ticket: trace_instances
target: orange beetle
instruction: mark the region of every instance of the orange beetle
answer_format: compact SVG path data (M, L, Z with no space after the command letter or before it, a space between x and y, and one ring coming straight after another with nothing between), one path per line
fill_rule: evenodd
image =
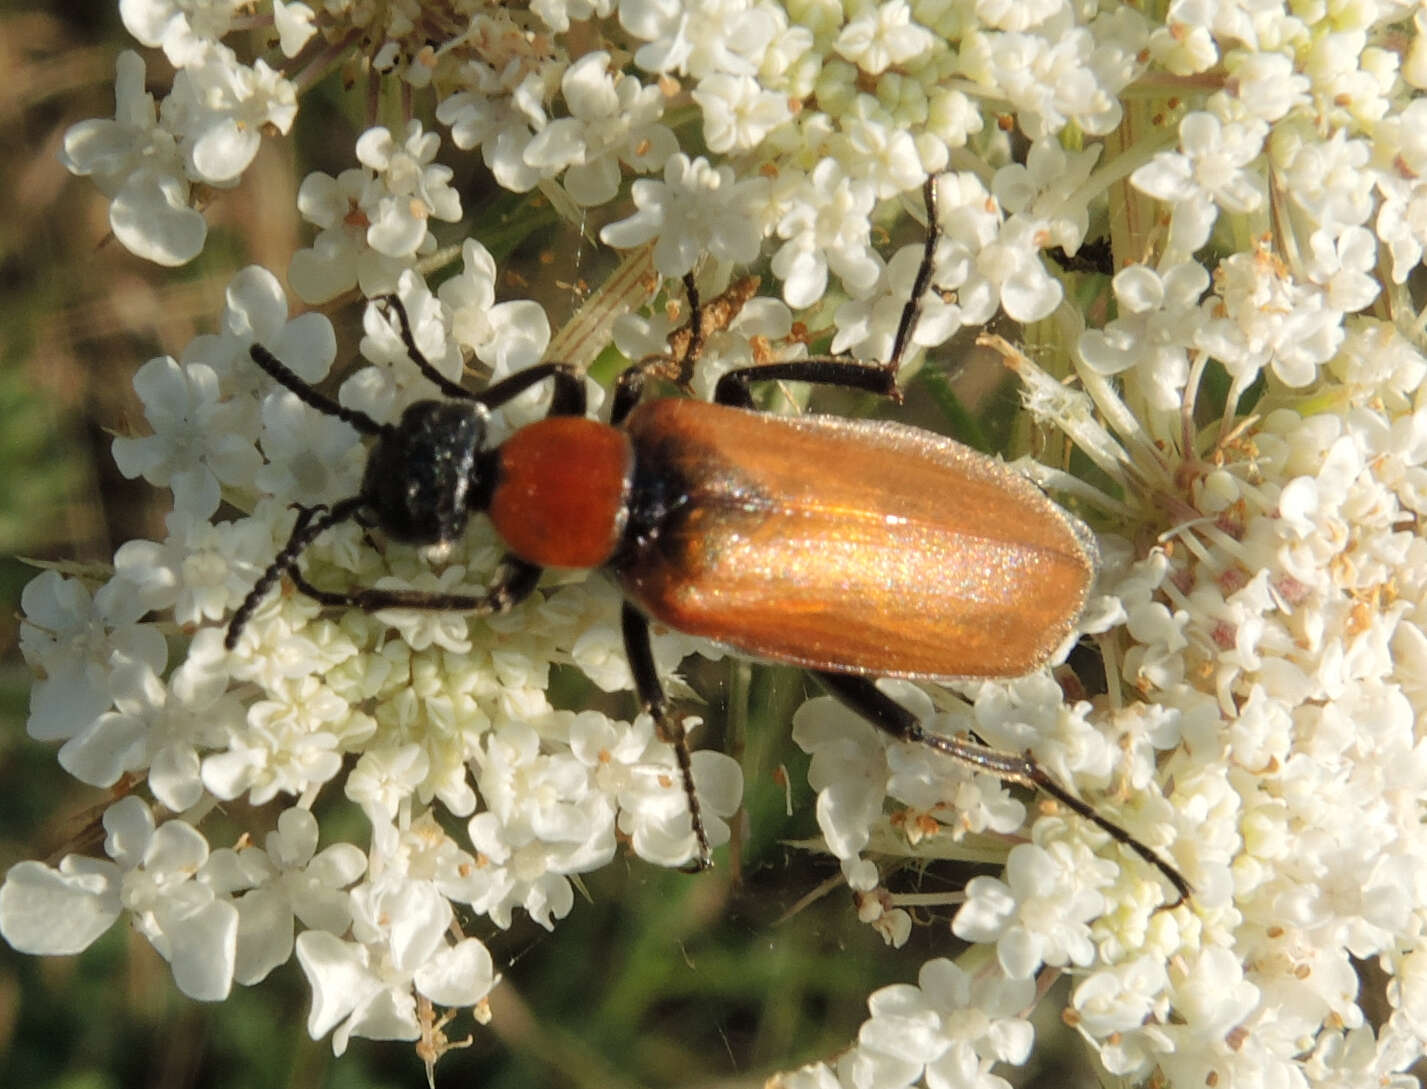
M663 692L650 648L649 621L720 642L749 655L812 669L829 690L879 728L902 740L924 744L983 771L1045 791L1153 863L1184 899L1190 886L1173 866L1057 783L1033 759L924 731L915 716L875 687L875 676L938 680L1018 677L1042 665L1078 621L1095 574L1098 555L1090 531L1014 470L949 439L904 425L817 416L782 418L754 412L751 382L785 380L848 386L890 395L931 269L934 227L887 365L824 357L735 369L719 379L713 404L679 398L641 400L649 365L632 366L617 381L610 424L587 419L583 378L566 363L542 363L475 394L441 376L417 350L404 309L391 300L411 360L452 400L415 402L396 424L382 424L313 390L259 344L250 349L255 362L302 400L376 438L359 493L330 507L303 508L287 542L230 620L226 642L231 650L264 594L287 571L301 590L327 605L502 612L534 590L544 567L605 569L624 591L623 636L641 701L677 752L703 861L709 854L680 721ZM327 528L352 518L437 553L461 539L471 515L486 512L508 551L494 584L482 595L385 589L326 590L312 586L295 569L302 550ZM488 413L545 379L554 385L550 414L490 448L486 440ZM687 367L703 343L702 311L689 275L691 318L681 364ZM929 221L935 225L934 193L927 184Z

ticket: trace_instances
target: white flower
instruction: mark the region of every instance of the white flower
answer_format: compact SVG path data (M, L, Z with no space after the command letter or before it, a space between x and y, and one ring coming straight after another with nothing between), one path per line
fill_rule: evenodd
M350 896L343 890L363 875L367 858L351 843L334 843L317 853L318 825L310 811L295 807L284 810L261 846L214 850L201 872L200 879L230 895L241 892L234 900L239 919L234 979L245 985L255 984L292 957L295 925L298 918L309 928L341 935L351 922Z
M1022 31L1047 22L1061 13L1065 7L1064 0L1033 0L1027 3L1020 0L976 0L976 14L984 24L999 30Z
M939 958L926 962L918 973L918 985L895 984L874 992L867 1002L872 1016L859 1030L858 1047L885 1054L918 1070L909 1081L924 1077L928 1085L976 1086L987 1089L1006 1083L989 1074L990 1065L998 1061L1020 1066L1028 1059L1035 1032L1022 1013L1033 1001L1035 980L1006 978L995 972L972 976L950 960Z
M1103 1039L1113 1034L1130 1032L1154 1019L1163 1021L1166 1003L1165 994L1169 981L1164 965L1152 957L1145 956L1089 975L1075 987L1071 1002L1079 1015L1079 1027L1090 1036Z
M122 911L119 868L109 862L72 854L64 856L57 869L28 859L10 867L0 888L0 935L18 952L45 955L72 955L84 951L116 921Z
M766 49L779 39L789 20L780 7L765 0L719 0L693 5L657 0L619 0L619 21L628 32L647 43L635 52L635 63L649 73L677 71L701 79L716 73L753 74L759 70Z
M241 4L233 0L119 0L119 10L126 29L138 40L148 47L162 47L169 61L177 68L192 62L194 55L227 34Z
M316 14L307 3L273 0L274 23L279 35L280 49L285 57L294 58L317 31L313 23Z
M1283 267L1265 253L1239 253L1220 263L1215 275L1216 294L1204 303L1208 318L1197 337L1197 344L1223 363L1234 378L1236 393L1246 388L1266 366L1288 385L1297 388L1308 385L1316 375L1318 366L1329 359L1342 341L1341 313L1328 307L1326 297L1317 287L1295 283Z
M292 502L329 504L357 493L367 454L354 429L344 422L305 405L290 391L277 389L264 398L261 407L262 430L260 440L267 461L253 477L259 492Z
M839 306L834 315L837 331L830 350L835 353L848 352L859 358L870 360L889 360L905 305L911 294L923 255L923 246L905 246L885 265L874 289L864 298L850 299ZM929 346L943 342L961 328L960 309L932 303L919 313L911 340L912 346Z
M362 203L377 186L367 171L353 168L343 171L336 179L318 171L305 177L298 191L298 208L304 218L321 228L310 248L297 251L292 257L288 277L295 291L305 301L315 303L330 299L358 284L363 294L371 297L393 287L406 263L373 250L367 242L368 218Z
M294 254L289 276L299 295L309 302L325 301L357 284L368 297L394 290L401 272L417 257L433 252L437 243L427 224L431 218L454 221L461 217L459 194L450 186L451 168L433 162L440 143L438 135L424 133L419 121L411 121L400 144L388 130L379 126L368 130L358 139L357 154L365 169L349 169L336 178L318 172L305 177L299 192L299 207L305 218L322 228L312 247Z
M1295 124L1287 121L1275 126L1270 139L1269 150L1277 170L1281 172L1284 190L1318 227L1338 233L1345 227L1361 225L1369 219L1374 209L1373 188L1382 175L1368 167L1373 148L1364 140L1351 139L1340 129L1327 141L1320 139L1307 120Z
M238 484L251 479L261 459L237 423L239 408L222 400L217 376L212 368L197 362L182 367L169 356L147 362L135 376L134 387L145 406L145 415L154 433L144 438L117 437L113 444L113 454L120 471L128 478L142 476L151 483L173 489L175 508L200 519L209 516L219 507L221 483Z
M1264 181L1258 172L1249 168L1262 150L1269 127L1257 117L1226 123L1210 112L1198 111L1188 114L1180 123L1180 152L1162 152L1131 175L1131 183L1141 191L1174 205L1174 216L1183 229L1176 241L1175 252L1186 256L1204 245L1213 222L1214 207L1239 215L1256 210L1264 201Z
M91 177L110 200L109 221L116 238L131 252L162 265L175 266L186 263L201 251L206 237L206 221L191 205L191 189L176 135L157 121L153 97L145 92L145 66L138 54L125 50L117 60L115 120L88 120L72 126L65 135L61 159L72 174Z
M378 252L389 257L404 258L418 253L428 234L427 221L431 217L453 222L461 217L459 194L450 186L451 168L433 162L441 143L436 133L425 134L419 121L409 121L401 144L385 127L378 126L364 132L357 142L357 159L373 172L381 192L365 192L363 206L368 214L367 242Z
M1286 53L1246 51L1236 51L1226 58L1226 66L1231 73L1231 87L1237 99L1248 112L1266 122L1278 121L1293 110L1308 104L1310 83L1306 76L1294 70L1294 58ZM1341 130L1334 137L1344 135Z
M473 846L485 862L482 876L490 885L486 898L473 904L503 928L509 925L511 908L520 905L548 930L573 907L573 893L566 875L602 866L614 853L614 801L593 788L589 769L573 756L541 753L538 735L528 727L512 724L492 732L478 758L477 788L490 809L471 818L467 829Z
M363 315L364 334L360 346L361 354L375 365L356 370L343 382L338 401L346 407L361 411L379 421L395 422L403 410L415 401L430 399L440 393L410 357L402 338L399 318L390 309L369 305ZM420 276L408 270L402 274L395 291L406 313L416 347L437 372L450 381L458 383L464 373L460 347L449 336L443 307Z
M218 43L203 43L175 78L173 91L164 104L164 121L179 134L191 179L215 186L233 186L258 152L264 127L270 126L283 133L289 130L297 114L295 86L260 59L251 66L240 63L233 51Z
M730 370L752 366L759 362L755 348L760 343L784 343L793 331L792 313L781 300L766 296L754 296L743 303L726 328L715 331L706 328L703 348L695 362L690 387L701 398L712 400L719 378ZM668 354L671 335L687 321L685 310L675 315L669 308L661 308L648 318L635 314L623 315L615 321L612 332L614 343L627 358L635 360ZM622 636L611 630L618 648L615 653L623 655ZM706 655L711 652L706 642L689 649ZM626 667L621 675L625 678L617 687L627 687L629 680ZM734 291L740 286L735 283L729 290Z
M671 745L655 740L652 721L642 715L634 724L616 723L593 713L577 715L569 730L571 753L591 771L598 791L619 801L618 829L630 838L638 856L664 866L681 866L696 856L699 846L692 831L689 804ZM736 811L742 792L742 775L737 763L722 753L702 750L692 754L695 790L709 846L721 846L730 838L726 819ZM685 720L686 731L697 720Z
M307 1028L314 1040L333 1031L333 1054L343 1054L352 1036L380 1039L416 1039L421 1034L414 1001L417 993L442 1006L471 1006L486 996L497 980L487 947L473 937L450 944L446 933L454 920L449 902L426 882L412 881L395 871L383 878L360 886L352 892L354 942L322 930L307 930L295 941L298 960L314 993Z
M564 170L565 187L577 204L588 206L606 203L616 195L619 186L621 161L643 172L659 167L677 147L673 134L658 121L663 111L662 95L656 86L644 86L633 75L616 76L609 71L610 55L597 50L582 57L565 71L560 87L571 116L552 120L534 136L523 152L524 161L548 177Z
M428 756L419 745L410 744L395 748L377 748L364 753L346 783L347 796L362 807L374 825L389 823L395 819L403 801L427 778L430 765Z
M855 858L869 843L873 823L881 817L886 796L885 743L869 722L829 696L805 702L794 715L792 737L812 758L809 769L809 784L818 792L817 819L829 851L840 860Z
M476 61L464 69L465 83L473 88L443 98L436 109L437 120L450 127L454 144L459 149L481 148L484 161L502 186L518 193L530 190L546 175L526 161L525 152L537 132L547 124L546 104L549 87L557 84L565 66L552 62L533 72L514 65L502 73Z
M998 962L1011 980L1029 979L1044 964L1056 966L1089 964L1094 954L1088 922L1104 910L1104 898L1098 890L1114 879L1115 864L1092 856L1087 849L1062 842L1047 848L1027 842L1012 849L1006 863L1006 883L991 877L975 877L966 885L967 900L953 920L952 931L966 941L996 942Z
M1034 139L1055 134L1072 120L1090 133L1106 133L1120 122L1121 110L1116 91L1133 76L1136 49L1132 41L1108 49L1085 27L1072 27L1046 37L1032 33L975 33L968 36L961 53L960 62L969 78L1010 99L1020 112L1021 127Z
M93 593L79 579L65 579L54 571L45 571L28 583L22 592L21 603L25 618L20 630L20 648L30 666L41 675L32 689L27 729L30 736L44 741L67 740L86 728L112 706L116 671L140 662L155 672L162 671L169 653L162 633L156 625L136 623L146 610L133 588L112 582Z
M849 177L837 160L825 159L797 185L776 225L778 235L786 240L773 257L771 268L783 283L783 298L794 308L808 307L825 293L829 269L841 278L846 289L855 296L865 293L875 284L880 267L871 249L867 218L875 201L875 190L868 182Z
M930 50L937 39L927 29L912 22L911 10L905 0L887 0L878 6L867 9L844 25L834 46L838 53L871 75L878 75L891 66L907 64Z
M543 357L550 338L549 322L542 307L529 299L495 303L496 266L488 250L475 239L467 239L462 246L463 269L440 285L436 294L448 313L452 340L475 353L478 358L491 365L493 382L538 363Z
M468 618L459 611L448 610L388 608L374 614L377 620L399 632L404 642L414 651L421 651L431 647L438 647L456 654L467 654L472 648ZM409 579L392 576L375 582L375 589L413 589L428 593L471 593L471 588L467 586L465 567L458 564L438 572L424 571Z
M553 30L563 33L569 30L571 20L580 21L607 17L613 9L614 0L534 0L530 9L536 14Z
M918 146L912 135L887 120L857 117L847 120L842 133L849 149L839 157L852 167L854 175L872 182L878 199L890 198L918 188L928 175Z
M1143 265L1131 265L1116 273L1113 283L1119 315L1102 329L1088 329L1081 337L1079 348L1084 363L1100 374L1115 375L1130 371L1124 380L1158 412L1173 412L1181 403L1189 371L1189 351L1206 316L1198 305L1209 286L1209 274L1199 263L1186 261L1160 272Z
M997 171L992 181L992 193L1005 211L1012 216L1023 214L1035 220L1043 238L1042 249L1057 245L1072 255L1078 250L1088 228L1087 196L1081 191L1100 153L1098 148L1075 153L1067 153L1055 139L1036 140L1028 151L1025 164L1011 163Z
M298 796L310 787L329 781L341 768L341 746L370 734L372 724L323 685L314 675L272 694L275 698L259 701L249 706L246 721L229 727L226 747L202 760L203 785L220 798L234 798L246 793L259 806L282 792Z
M1220 55L1218 43L1210 25L1217 15L1225 23L1237 17L1248 23L1245 12L1238 8L1223 13L1220 5L1199 0L1172 0L1165 17L1165 25L1152 30L1148 43L1151 54L1157 62L1176 75L1185 76L1204 71L1218 62ZM1221 37L1229 38L1235 36L1228 28Z
M151 812L139 798L129 795L108 808L104 814L105 849L112 862L68 856L57 871L37 862L23 862L10 869L0 890L0 935L21 951L54 955L82 951L108 928L124 909L131 913L136 927L171 964L177 986L192 999L219 1001L231 990L238 925L238 910L195 877L208 858L208 845L200 833L184 821L171 820L156 828Z
M619 248L633 248L657 236L654 254L655 267L666 277L680 277L706 254L738 264L750 262L756 256L762 236L760 209L766 197L766 183L760 179L735 180L734 172L727 166L716 168L701 157L690 160L681 153L669 157L662 182L642 179L634 183L632 194L639 211L632 217L604 227L600 239Z
M1377 265L1377 242L1369 231L1361 227L1350 227L1335 239L1323 230L1317 231L1308 239L1311 252L1308 264L1309 278L1324 288L1326 306L1339 311L1357 311L1367 308L1378 296L1381 287L1371 273Z
M753 150L771 132L791 119L792 113L787 96L763 88L753 76L716 73L700 81L691 95L703 111L705 140L710 151L721 153Z
M1001 306L1009 316L1020 322L1038 321L1051 313L1063 298L1063 290L1059 282L1047 271L1039 253L1042 236L1039 223L1027 216L1012 216L1003 224L996 239L985 246L975 258L975 270L1000 297Z
M182 812L197 803L202 793L198 748L222 743L225 731L242 721L242 708L235 698L225 696L226 676L204 676L196 662L187 663L174 673L172 686L166 686L144 661L121 662L111 678L114 694L114 710L103 713L67 741L58 754L61 765L79 780L98 786L112 786L123 773L147 769L147 778L156 798L173 812Z
M224 347L203 353L202 358L217 370L226 388L267 392L277 388L277 384L251 360L248 349L255 342L262 344L302 380L310 384L320 383L327 375L336 355L336 342L331 323L321 312L307 312L290 319L287 298L276 276L263 266L251 265L234 274L225 291L225 306L220 319ZM198 337L194 343L204 343L206 338ZM194 361L185 353L184 362Z
M1392 256L1392 281L1400 285L1422 261L1424 249L1427 245L1427 180L1421 181L1414 179L1410 182L1397 180L1385 186L1386 196L1380 208L1375 226L1378 237L1388 246Z
M206 620L219 620L238 605L262 570L258 558L273 545L271 535L264 523L251 519L213 524L176 510L167 517L168 536L162 543L136 539L121 545L114 557L116 577L133 585L146 610L172 609L177 622L192 627Z

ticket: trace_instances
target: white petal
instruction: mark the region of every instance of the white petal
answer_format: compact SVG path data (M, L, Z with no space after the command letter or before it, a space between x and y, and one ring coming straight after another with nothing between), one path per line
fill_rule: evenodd
M240 898L236 905L239 917L234 975L239 984L250 985L261 980L274 968L291 958L294 942L293 936L294 928L293 915L284 896L273 889L255 889Z
M163 931L169 946L168 954L176 983L184 994L201 1001L217 1001L226 998L232 986L238 928L238 911L230 902L213 901L198 911L178 919L163 919Z
M250 125L239 125L236 120L231 118L207 127L191 149L192 168L200 179L214 185L222 185L235 181L251 163L259 148L261 140L260 130Z
M415 973L414 980L417 989L436 1004L449 1007L471 1006L487 995L496 981L491 956L484 944L477 939L467 938L430 960Z
M176 267L192 259L202 250L206 237L206 222L202 215L188 205L188 186L174 175L153 171L140 171L132 175L114 199L110 208L110 224L117 239L132 253L166 267Z
M287 58L294 58L316 31L312 23L314 12L307 4L298 2L286 3L281 0L273 0L274 23L279 35L280 49Z
M312 992L312 1003L307 1023L307 1029L312 1039L318 1039L351 1014L353 1010L380 986L367 968L364 948L322 931L307 931L298 936L295 944L298 959Z
M148 725L144 720L136 716L107 712L96 719L61 748L58 757L60 765L82 782L95 786L106 787L113 785L123 773L141 768L145 762Z
M335 357L337 348L334 331L330 320L322 313L308 312L286 323L277 338L268 345L302 380L315 384L325 379Z
M78 860L86 867L72 866L73 855L62 863L63 870L54 869L36 861L23 861L10 868L0 889L0 935L20 953L48 955L69 955L83 951L112 925L120 913L119 870L111 863L94 860Z

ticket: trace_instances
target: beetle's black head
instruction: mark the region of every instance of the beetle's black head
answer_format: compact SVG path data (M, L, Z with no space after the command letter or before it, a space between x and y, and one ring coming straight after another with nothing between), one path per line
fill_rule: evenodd
M389 537L416 545L449 546L463 537L470 514L483 508L485 501L478 480L487 428L485 407L473 402L425 400L409 405L395 426L385 429L368 458L361 494L376 523Z

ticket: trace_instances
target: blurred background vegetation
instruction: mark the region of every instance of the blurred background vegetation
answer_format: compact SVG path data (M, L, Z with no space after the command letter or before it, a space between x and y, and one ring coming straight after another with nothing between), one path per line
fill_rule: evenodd
M117 545L134 537L161 539L168 495L118 476L108 452L111 435L144 428L130 379L139 365L215 328L230 275L254 261L283 274L291 254L310 240L295 212L296 186L307 171L348 166L362 102L333 79L304 100L295 140L268 142L238 189L217 194L207 211L211 236L202 258L181 270L159 270L107 241L107 204L88 180L70 178L56 158L66 128L83 118L112 116L114 60L130 43L111 4L74 0L40 6L0 4L0 138L11 151L0 161L3 365L0 379L0 871L23 858L55 859L101 813L106 795L71 781L56 765L54 747L29 740L25 726L30 676L17 651L20 592L35 572L26 557L108 564ZM914 979L923 959L957 953L946 906L924 911L907 948L893 956L857 917L833 863L791 845L815 833L805 759L788 738L788 724L809 683L796 671L691 662L689 680L706 701L704 743L725 743L742 760L749 786L739 865L722 857L715 871L694 877L623 859L590 878L571 915L550 935L519 913L510 932L485 933L504 977L489 1028L458 1021L446 1029L453 1040L473 1033L473 1046L447 1055L437 1067L438 1085L527 1086L757 1085L777 1070L833 1055L853 1039L873 988ZM295 961L220 1005L200 1005L177 993L165 962L120 924L80 958L22 958L0 942L0 1085L30 1087L370 1087L424 1085L421 1064L406 1044L358 1040L340 1061L305 1032L307 991ZM470 233L486 241L507 272L506 295L539 298L557 329L610 255L558 234L549 208L518 209L491 189L475 155L442 155L457 171L464 205L484 218L442 232L443 245ZM943 369L926 375L921 409L970 440L963 375L953 395ZM1062 1086L1095 1081L1072 1049L1043 1047L1018 1082ZM900 890L952 894L967 880L966 871L943 867L895 878ZM343 357L354 353L360 314L351 306L332 312ZM594 698L580 676L564 676L565 699ZM169 79L161 54L146 52L152 87ZM1015 396L1002 390L992 400L1006 416ZM632 696L611 705L628 716ZM293 162L293 145L311 159Z

